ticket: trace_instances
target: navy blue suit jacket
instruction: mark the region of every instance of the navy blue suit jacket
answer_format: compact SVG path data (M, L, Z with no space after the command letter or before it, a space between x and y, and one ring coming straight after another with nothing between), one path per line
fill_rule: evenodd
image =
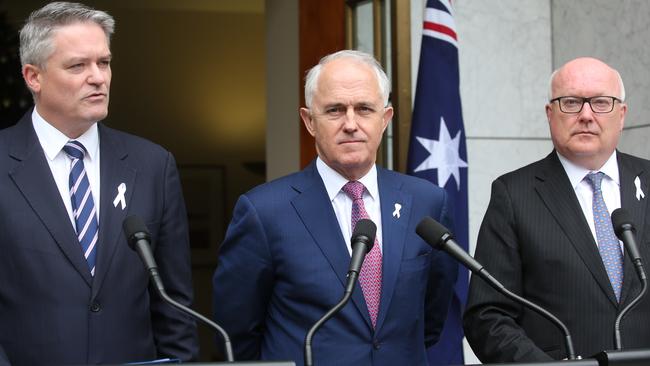
M174 159L169 152L146 140L99 125L101 183L98 250L95 277L91 276L71 223L32 125L30 110L16 126L0 131L0 293L0 344L12 365L117 363L152 359L158 357L177 357L188 360L195 358L198 352L195 322L163 303L149 289L149 278L138 255L128 247L122 228L124 218L135 213L143 218L152 234L155 256L170 295L188 306L192 300L191 273L185 208ZM113 204L121 182L126 185L126 208Z
M231 334L236 355L241 359L295 360L298 365L303 364L303 342L308 329L342 297L350 259L346 244L351 238L343 238L338 222L316 165L312 164L304 170L258 187L240 197L234 210L233 218L220 251L218 265L214 278L214 317ZM436 342L445 319L457 273L456 263L444 253L435 251L415 234L415 226L426 214L448 225L450 216L445 191L423 180L378 168L378 184L381 203L383 266L382 292L376 330L372 329L366 304L358 284L349 303L317 332L313 340L314 363L320 365L426 365L425 347ZM394 216L395 204L402 206L399 218Z

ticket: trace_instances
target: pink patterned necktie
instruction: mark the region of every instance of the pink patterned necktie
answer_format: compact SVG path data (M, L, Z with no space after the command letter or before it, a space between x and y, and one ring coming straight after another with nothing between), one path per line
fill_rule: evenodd
M375 328L379 307L381 295L382 273L382 253L376 237L374 245L365 258L359 276L359 280L368 309L373 328ZM357 181L350 181L343 186L342 190L353 200L351 222L353 232L357 222L361 219L370 219L362 199L365 188L363 184Z

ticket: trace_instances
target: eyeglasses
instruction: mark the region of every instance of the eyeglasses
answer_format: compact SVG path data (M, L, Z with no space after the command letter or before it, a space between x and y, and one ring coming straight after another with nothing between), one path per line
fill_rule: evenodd
M549 103L557 101L561 111L565 113L575 114L580 113L585 103L589 103L591 110L595 113L608 113L612 111L615 103L617 100L620 104L622 100L618 98L610 96L598 96L586 98L584 97L566 96L555 98L550 100Z

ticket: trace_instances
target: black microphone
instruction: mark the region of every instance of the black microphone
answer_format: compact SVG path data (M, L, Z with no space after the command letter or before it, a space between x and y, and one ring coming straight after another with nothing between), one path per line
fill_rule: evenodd
M560 329L564 333L568 359L572 360L576 360L572 339L569 331L565 324L552 314L538 305L515 294L510 291L502 284L488 273L486 269L455 242L449 230L432 218L427 216L419 222L416 228L416 232L421 238L435 249L443 250L485 281L492 287L510 299L533 310L550 321Z
M647 291L647 278L644 269L641 256L637 245L635 235L636 231L630 215L626 209L618 208L611 215L612 224L617 237L623 242L625 249L635 267L638 276L641 282L642 286L640 293L624 308L619 313L615 321L614 334L615 332L615 344L616 350L621 350L622 346L620 328L620 324L624 316L634 307L638 304Z
M352 250L351 259L348 271L345 293L352 293L362 266L364 258L371 250L374 244L376 233L376 226L370 219L360 219L356 225L351 240L351 244Z
M343 296L340 301L312 326L305 337L304 346L304 356L305 366L313 366L312 347L312 339L317 330L328 320L345 306L351 297L353 291L364 259L366 255L372 248L375 242L376 230L376 226L370 219L362 219L357 222L352 235L351 242L352 251L350 264L347 276L347 280Z
M224 339L226 358L229 363L234 361L230 338L224 329L207 318L173 299L166 293L163 282L159 274L157 265L150 246L150 234L144 222L137 216L133 215L126 218L123 223L123 230L127 239L127 242L131 248L136 251L142 260L148 272L156 290L159 295L163 300L177 309L187 314L200 321L219 333Z
M633 263L640 279L645 280L647 279L643 266L642 259L635 238L636 232L634 224L628 211L622 208L618 208L612 213L611 217L614 230L618 238L623 242L625 249Z

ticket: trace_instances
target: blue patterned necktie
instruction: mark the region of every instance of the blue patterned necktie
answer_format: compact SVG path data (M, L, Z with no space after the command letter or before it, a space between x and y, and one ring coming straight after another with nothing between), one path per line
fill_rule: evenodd
M601 185L604 173L600 172L589 173L586 177L592 188L594 194L592 202L593 210L593 214L598 248L607 272L610 281L617 299L620 301L620 297L623 279L623 257L619 242L614 232L609 213L602 194Z
M84 146L78 141L70 140L63 148L64 152L72 159L71 170L69 176L69 184L73 215L75 220L76 230L78 238L92 276L95 274L96 247L98 236L98 223L97 216L91 189L84 165L83 160L86 150Z

